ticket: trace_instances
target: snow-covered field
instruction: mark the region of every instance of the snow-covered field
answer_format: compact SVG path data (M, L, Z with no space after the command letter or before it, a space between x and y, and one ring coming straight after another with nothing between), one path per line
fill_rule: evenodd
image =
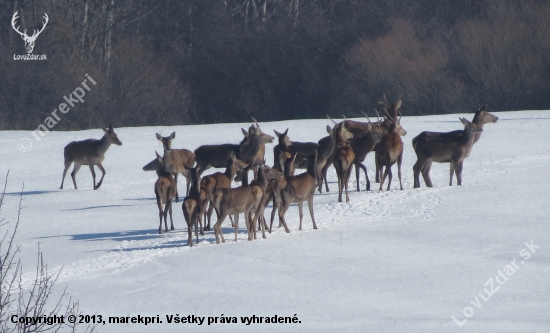
M364 177L361 181L362 192L351 191L349 203L337 203L336 174L329 169L331 193L314 196L315 214L319 230L313 230L306 208L303 231L298 231L298 209L294 204L286 215L291 234L278 229L259 241L247 241L243 222L238 243L233 242L229 220L224 223L225 244L216 245L213 232L207 232L197 247L189 248L180 204L174 204L175 231L158 235L158 212L152 188L157 176L140 168L163 151L154 133L177 133L172 147L194 149L202 144L240 142L242 124L129 128L115 128L123 146L111 146L103 163L107 172L101 189L93 192L90 171L84 166L77 175L78 190L74 190L69 174L65 181L65 190L58 190L63 169L63 148L69 141L102 137L101 129L74 132L49 132L39 143L26 131L0 131L1 154L0 177L10 170L7 192L1 214L13 224L16 220L19 190L24 182L24 208L15 242L21 246L25 282L33 277L38 242L51 273L62 269L57 288L79 299L84 314L108 316L160 316L163 324L108 324L98 327L99 332L181 331L377 332L550 332L550 203L549 199L550 135L545 128L550 125L550 111L497 112L500 119L497 124L487 124L481 138L465 162L462 187L447 187L449 164L434 164L432 171L433 188L413 189L412 166L416 159L410 140L423 130L448 131L463 128L457 117L473 118L473 114L414 117L403 117L402 124L409 134L404 138L403 191L398 190L396 166L391 191L364 191ZM260 123L265 132L289 130L291 141L316 141L326 134L327 119ZM168 324L165 315L237 317L239 324ZM302 322L295 324L240 324L240 316L295 316ZM20 138L30 138L34 147L26 154L17 149ZM374 155L368 155L366 163L373 181ZM272 163L272 145L267 146L268 165ZM180 194L185 192L185 181L180 177ZM499 270L512 276L497 277ZM355 188L355 174L349 188ZM529 249L531 242L540 248Z

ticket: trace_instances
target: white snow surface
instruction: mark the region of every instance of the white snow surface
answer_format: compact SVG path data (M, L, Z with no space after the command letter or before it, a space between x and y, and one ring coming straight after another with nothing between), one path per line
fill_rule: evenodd
M154 133L177 134L172 147L192 149L204 144L238 143L247 124L234 124L125 128L114 129L124 145L109 147L103 164L107 172L101 189L93 191L90 170L84 165L77 176L78 191L74 189L68 173L64 190L59 190L63 168L63 148L69 141L102 137L101 129L72 132L50 132L39 142L26 131L0 131L1 155L0 175L10 174L1 217L11 222L0 233L15 225L20 188L24 182L24 208L16 238L24 268L23 280L27 286L33 277L38 243L50 272L61 272L55 291L60 294L66 286L68 294L79 300L83 314L109 316L160 316L163 324L108 324L98 327L98 332L211 332L520 332L550 332L550 254L549 201L550 133L544 129L550 125L550 111L494 112L500 118L497 124L486 124L481 138L464 164L463 187L448 186L449 164L433 163L432 172L433 188L413 189L412 167L417 159L410 141L422 131L447 131L463 129L458 117L473 118L473 114L403 117L402 125L408 132L404 140L403 191L398 190L397 166L393 166L394 176L391 191L380 191L374 180L374 153L365 160L374 189L366 193L364 176L360 180L362 192L355 191L355 171L350 179L350 203L338 203L335 169L329 169L329 193L315 194L314 207L318 230L313 230L306 203L304 208L304 230L298 231L298 206L292 205L286 215L291 234L278 227L264 239L247 241L242 215L238 243L227 219L222 226L227 243L217 245L212 231L206 233L192 249L187 246L187 233L180 203L174 204L175 230L158 235L158 213L153 188L157 175L141 168L163 150ZM295 141L317 141L326 134L327 120L295 120L259 124L269 134L289 128L289 138ZM167 324L165 315L184 315L237 317L239 324ZM241 316L298 316L300 324L240 324ZM519 268L501 286L496 276L514 259ZM479 298L491 277L497 290L487 302ZM25 153L18 150L18 141L25 137L32 141L32 149ZM469 306L474 312L461 328L451 317L462 323ZM267 145L267 163L273 164L273 144ZM185 194L185 179L179 178L179 192ZM522 248L532 254L528 260L519 255ZM533 254L524 243L540 246ZM265 213L269 218L271 204Z

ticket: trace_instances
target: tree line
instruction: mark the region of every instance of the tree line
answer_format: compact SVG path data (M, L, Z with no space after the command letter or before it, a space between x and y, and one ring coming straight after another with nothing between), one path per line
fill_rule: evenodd
M549 109L550 103L550 3L532 0L463 0L372 1L368 0L81 0L0 0L0 120L0 129L34 129L89 75L97 84L85 95L85 101L63 115L54 130L97 128L113 122L115 126L140 126L249 121L251 116L263 121L304 118L319 118L329 115L359 116L362 110L371 115L384 94L390 99L402 98L404 115L436 114L472 111L479 105L487 103L490 110ZM42 26L44 12L49 16L49 23L37 39L33 54L48 56L44 61L14 60L14 55L26 54L23 40L10 24L16 10L20 14L16 24L29 34Z

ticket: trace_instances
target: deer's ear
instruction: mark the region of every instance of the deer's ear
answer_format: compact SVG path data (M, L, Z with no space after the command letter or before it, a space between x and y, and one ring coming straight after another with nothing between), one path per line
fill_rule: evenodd
M108 133L109 131L109 130L101 126L101 127L104 132L104 133Z
M171 140L175 138L176 134L174 131L170 136L170 138Z
M471 125L470 121L466 120L468 119L463 118L459 118L462 123L467 126L470 126Z
M241 130L244 136L248 136L248 133L245 129L241 128Z
M114 131L112 124L112 121L109 125L109 129L110 131Z
M274 132L276 135L276 136L280 136L282 134L277 131L275 129Z
M160 141L162 141L162 136L160 134L156 133L156 138Z
M399 109L402 105L402 100L398 100L396 103L396 109Z
M287 128L285 132L283 133L286 137L288 134L288 132L289 128Z
M159 161L163 161L162 157L155 151L156 156Z
M485 105L481 107L480 110L481 111L485 111L486 109L486 105Z
M328 124L326 127L326 130L328 134L332 134L332 129Z

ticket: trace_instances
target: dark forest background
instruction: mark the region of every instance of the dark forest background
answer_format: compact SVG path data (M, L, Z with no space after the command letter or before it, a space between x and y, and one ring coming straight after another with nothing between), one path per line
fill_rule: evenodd
M302 118L323 118L325 114L359 116L361 111L373 114L373 108L385 93L390 100L402 95L404 115L414 115L472 111L477 105L487 103L489 110L550 109L550 1L510 0L237 0L0 0L0 129L35 129L89 74L97 83L85 97L85 104L76 105L53 129L75 129L96 128L111 121L117 126L130 126L249 121L252 115L260 121ZM18 24L29 33L40 26L45 11L51 20L37 40L33 54L47 54L48 61L14 61L13 54L25 54L24 42L11 26L11 18L17 9L21 15Z

